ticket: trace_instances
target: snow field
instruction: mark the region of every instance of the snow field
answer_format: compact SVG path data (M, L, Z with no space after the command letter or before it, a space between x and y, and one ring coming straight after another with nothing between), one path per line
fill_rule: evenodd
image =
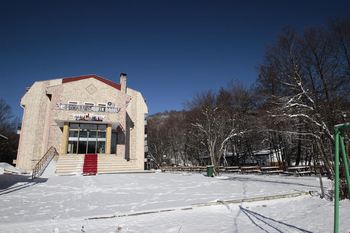
M57 176L38 179L33 182L26 177L11 175L0 175L0 228L7 232L64 232L219 232L331 232L333 228L333 203L315 196L307 196L274 200L234 204L203 207L195 207L190 210L180 210L194 204L210 202L221 200L230 200L286 194L315 190L319 190L319 181L317 177L295 177L272 175L225 175L214 178L208 178L201 174L182 174L155 173L151 174L123 174L88 176ZM350 214L349 201L342 201L340 211L340 232L349 232L350 226L346 218ZM107 217L158 210L167 210L174 209L174 211L131 216L88 220L92 217ZM332 183L325 179L324 186L328 189L332 188Z

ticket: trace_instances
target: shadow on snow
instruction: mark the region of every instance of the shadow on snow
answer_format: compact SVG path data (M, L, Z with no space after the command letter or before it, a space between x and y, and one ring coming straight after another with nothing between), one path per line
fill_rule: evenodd
M31 176L15 175L11 175L1 174L0 177L0 196L3 195L11 193L37 184L46 182L49 179L45 178L36 178L32 181Z
M269 228L271 228L277 231L282 233L285 232L290 232L290 231L294 232L298 232L311 233L311 231L305 230L289 224L284 223L262 215L253 211L249 210L246 209L241 206L240 205L240 209L252 222L252 223L262 230L262 231L269 232Z

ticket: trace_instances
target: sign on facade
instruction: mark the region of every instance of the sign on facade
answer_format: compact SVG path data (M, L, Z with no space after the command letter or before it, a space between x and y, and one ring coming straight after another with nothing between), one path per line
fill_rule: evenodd
M112 107L100 106L94 106L82 105L70 104L66 104L60 103L59 105L59 109L62 109L76 111L80 111L97 112L107 112L116 113L120 112L121 108Z
M78 114L74 114L74 117L76 121L103 121L103 118L106 116L101 116L90 114L82 114L84 115Z

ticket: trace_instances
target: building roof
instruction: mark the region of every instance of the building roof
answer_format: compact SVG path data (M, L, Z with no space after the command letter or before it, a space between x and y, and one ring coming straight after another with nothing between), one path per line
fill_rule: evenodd
M63 84L66 83L82 80L92 78L96 79L110 86L119 90L121 90L121 85L106 79L96 75L92 74L91 75L77 76L78 77L63 78L62 81Z
M254 151L253 154L257 156L271 155L269 154L274 153L269 149L264 149L262 150Z

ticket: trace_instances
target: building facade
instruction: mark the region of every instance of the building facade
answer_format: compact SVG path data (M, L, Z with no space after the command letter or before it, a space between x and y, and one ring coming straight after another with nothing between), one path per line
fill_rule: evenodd
M25 170L31 170L46 152L53 146L59 154L59 158L73 155L98 154L98 156L113 155L131 163L140 170L144 170L145 124L145 117L148 113L147 105L140 92L131 89L126 86L127 74L121 74L119 84L95 75L90 75L35 82L21 99L21 105L24 109L19 145L16 163L16 167Z

